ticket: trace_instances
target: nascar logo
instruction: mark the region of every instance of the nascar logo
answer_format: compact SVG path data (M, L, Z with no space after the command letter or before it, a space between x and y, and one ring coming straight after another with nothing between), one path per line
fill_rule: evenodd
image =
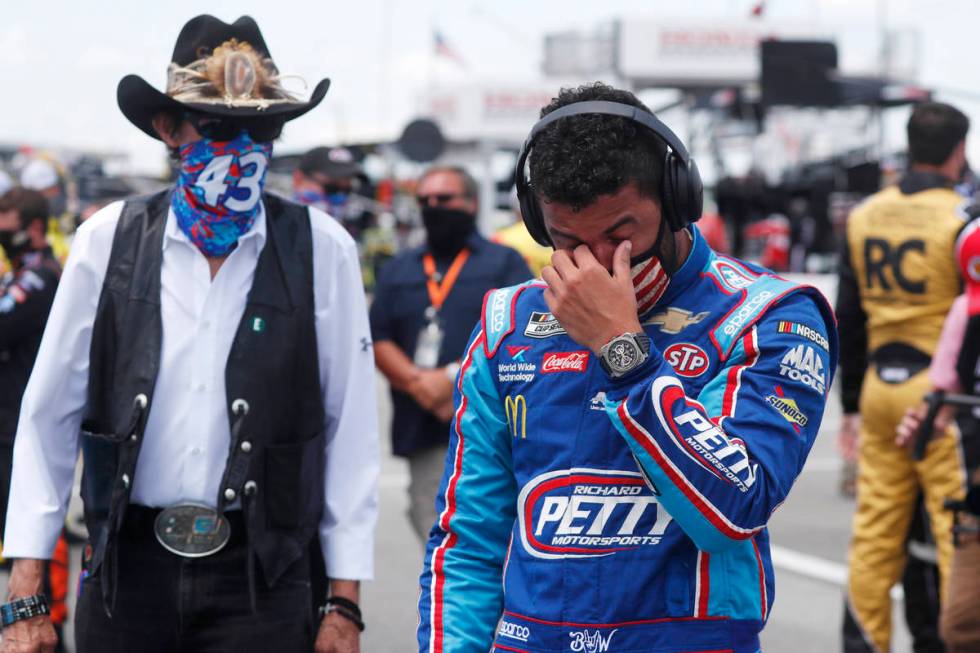
M561 326L555 317L549 312L538 312L536 311L531 313L529 320L523 335L534 338L545 338L560 334L566 333L565 329Z
M779 321L777 327L777 332L793 334L813 342L825 350L829 350L829 343L826 337L822 334L810 327L795 322L787 321Z
M546 559L597 557L646 546L658 545L673 518L657 504L656 498L638 472L581 468L545 472L532 479L523 487L518 500L518 520L522 546L531 556Z

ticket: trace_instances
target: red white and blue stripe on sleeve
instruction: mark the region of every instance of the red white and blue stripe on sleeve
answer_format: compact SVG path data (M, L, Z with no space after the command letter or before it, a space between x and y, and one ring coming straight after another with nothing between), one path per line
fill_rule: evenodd
M438 518L431 531L420 581L419 620L417 635L419 651L435 653L490 650L496 624L502 609L503 595L501 577L515 512L517 490L513 472L509 434L486 353L484 332L479 326L471 339L457 379L455 403L457 409L453 420L445 470L436 502Z
M651 356L651 367L641 380L624 381L624 386L608 393L607 413L628 444L645 476L659 494L657 498L699 548L710 553L723 551L752 538L765 527L771 513L784 500L801 469L818 432L826 398L836 364L836 342L829 315L821 313L813 299L801 292L787 297L741 334L722 371L704 387L697 399L687 396L683 385L659 356Z

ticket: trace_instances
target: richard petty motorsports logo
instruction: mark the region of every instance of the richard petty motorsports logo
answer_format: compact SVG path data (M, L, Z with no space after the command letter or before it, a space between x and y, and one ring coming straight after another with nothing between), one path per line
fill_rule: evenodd
M522 546L533 557L551 559L607 556L618 552L659 544L672 518L657 502L649 487L638 472L584 468L547 472L534 478L523 487L518 500L518 519Z
M692 460L719 478L728 482L745 492L755 483L758 465L750 461L744 441L737 437L730 436L703 415L703 407L688 400L679 386L673 385L665 389L661 396L661 406L657 406L658 414L668 422L677 447ZM678 400L682 401L686 406L678 405ZM670 410L672 406L677 410Z
M752 284L756 279L758 275L752 275L733 264L719 258L712 263L712 267L716 273L716 277L724 287L725 291L731 293L739 292Z

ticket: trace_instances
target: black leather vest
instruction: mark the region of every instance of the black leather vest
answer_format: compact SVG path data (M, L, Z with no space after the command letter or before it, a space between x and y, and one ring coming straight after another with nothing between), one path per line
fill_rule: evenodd
M225 379L232 440L227 468L213 472L224 476L215 502L220 508L239 499L243 504L250 543L269 582L274 583L288 566L304 554L316 533L324 505L324 410L320 383L314 315L312 237L308 211L301 206L265 193L267 240L259 258L245 309L226 363ZM84 462L82 494L93 553L88 568L93 575L110 558L129 497L147 415L153 408L153 395L161 354L161 285L162 245L169 204L169 191L127 201L119 220L93 328L89 378L88 411L81 430Z

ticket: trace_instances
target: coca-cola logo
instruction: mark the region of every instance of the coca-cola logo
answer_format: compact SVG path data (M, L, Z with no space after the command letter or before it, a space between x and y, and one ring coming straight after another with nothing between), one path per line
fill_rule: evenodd
M576 351L574 352L563 352L546 354L543 360L541 371L542 374L562 372L584 372L588 363L589 357L589 351Z

